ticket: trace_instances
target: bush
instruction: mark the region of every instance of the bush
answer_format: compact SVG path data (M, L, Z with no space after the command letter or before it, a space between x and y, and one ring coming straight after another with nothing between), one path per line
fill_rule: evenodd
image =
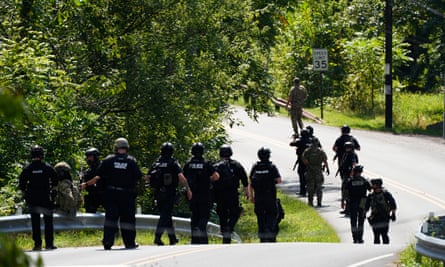
M17 267L23 267L34 266L39 267L43 266L43 262L40 256L34 261L27 255L18 247L13 239L4 235L0 235L0 266Z

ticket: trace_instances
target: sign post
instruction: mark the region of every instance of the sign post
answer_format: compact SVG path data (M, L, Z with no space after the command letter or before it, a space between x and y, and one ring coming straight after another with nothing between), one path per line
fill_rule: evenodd
M323 71L327 71L328 69L328 54L327 49L321 49L314 48L312 49L313 63L313 70L315 71L319 71L320 73L320 88L321 108L321 119L323 119Z

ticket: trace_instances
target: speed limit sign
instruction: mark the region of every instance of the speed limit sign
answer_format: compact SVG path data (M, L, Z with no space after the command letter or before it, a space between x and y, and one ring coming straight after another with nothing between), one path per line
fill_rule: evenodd
M327 71L328 69L328 54L327 49L317 49L313 48L312 50L313 62L313 70L316 71Z

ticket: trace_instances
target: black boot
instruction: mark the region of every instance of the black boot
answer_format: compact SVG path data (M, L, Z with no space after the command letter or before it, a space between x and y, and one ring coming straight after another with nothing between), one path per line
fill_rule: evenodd
M161 234L155 234L155 238L154 243L155 244L159 246L163 246L164 244L161 239Z

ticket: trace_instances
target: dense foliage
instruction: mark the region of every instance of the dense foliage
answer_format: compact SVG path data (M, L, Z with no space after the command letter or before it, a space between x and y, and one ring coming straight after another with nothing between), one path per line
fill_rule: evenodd
M231 124L229 100L240 98L246 99L246 109L253 117L259 112L271 112L271 95L286 97L293 76L300 76L310 93L309 105L317 106L320 95L320 74L311 70L312 48L326 48L329 52L329 70L323 74L323 94L330 97L330 103L340 110L350 110L366 114L382 112L384 21L384 1L378 0L247 0L161 0L157 1L75 0L5 0L0 2L0 153L0 179L2 208L0 214L10 214L21 197L16 192L17 175L29 158L28 151L31 144L41 144L46 150L46 160L53 164L60 160L68 161L77 171L84 165L83 151L92 146L99 148L103 156L110 152L114 138L121 136L129 138L132 153L146 170L157 156L160 145L167 140L176 144L176 156L183 162L188 156L191 143L201 140L210 151L227 141L223 125L227 118ZM445 62L443 0L394 0L394 49L393 53L395 89L434 94L441 88Z

